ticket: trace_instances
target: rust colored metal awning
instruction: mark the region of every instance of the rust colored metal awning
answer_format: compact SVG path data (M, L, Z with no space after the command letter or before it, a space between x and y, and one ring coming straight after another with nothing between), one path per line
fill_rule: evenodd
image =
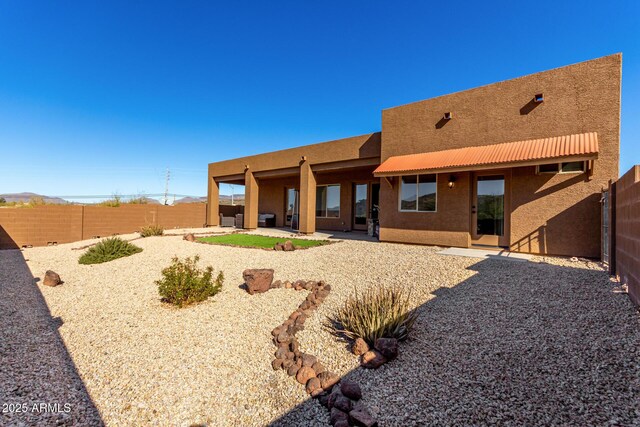
M491 169L501 167L510 167L527 166L566 161L575 161L592 160L598 157L598 145L597 132L578 134L513 142L482 146L478 146L424 153L391 157L382 163L374 172L374 176L396 176L405 174L451 172Z

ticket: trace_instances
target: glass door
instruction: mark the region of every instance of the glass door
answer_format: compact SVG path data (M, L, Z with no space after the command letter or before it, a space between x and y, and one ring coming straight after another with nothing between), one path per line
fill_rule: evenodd
M299 191L293 188L288 188L286 191L286 204L285 225L290 227L295 230L298 230L299 206Z
M506 231L507 221L506 211L507 201L505 196L506 180L504 174L484 174L475 176L474 194L472 208L472 231L473 243L481 245L502 246L508 246L508 236Z
M363 183L361 184L354 184L354 188L353 225L354 230L367 230L367 223L369 206L368 205L368 183Z

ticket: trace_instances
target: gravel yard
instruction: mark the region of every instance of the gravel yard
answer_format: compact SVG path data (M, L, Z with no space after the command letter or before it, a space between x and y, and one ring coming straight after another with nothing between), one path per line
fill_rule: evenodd
M77 261L88 241L50 247L0 251L0 318L2 325L0 348L0 402L72 402L73 409L59 420L67 424L148 425L175 425L250 426L272 425L328 426L329 414L283 371L274 371L270 365L274 351L270 331L284 320L306 298L306 292L278 289L251 296L240 288L244 268L274 268L276 280L321 279L332 285L332 292L297 336L304 351L314 354L328 369L361 383L365 404L382 425L640 425L640 320L626 295L611 292L615 285L597 263L538 257L532 262L489 260L437 255L438 248L350 240L291 253L186 242L178 235L135 240L142 253L103 264L79 265ZM355 290L383 284L410 286L413 306L421 313L410 339L401 344L399 358L375 371L362 370L348 348L322 328L321 322ZM179 310L161 304L154 282L173 256L190 256L200 254L202 267L209 264L226 275L223 290L210 301ZM33 277L42 278L47 268L57 271L66 283L53 289L34 283ZM25 415L2 414L0 425L25 420Z

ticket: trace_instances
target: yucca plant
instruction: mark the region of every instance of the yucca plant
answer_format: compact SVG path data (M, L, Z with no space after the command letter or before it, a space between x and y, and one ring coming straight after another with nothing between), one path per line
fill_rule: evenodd
M132 255L141 252L143 249L117 237L113 237L104 239L95 245L89 248L79 259L79 264L94 264L107 262L116 259Z
M152 224L142 227L140 232L141 236L142 237L159 236L163 235L164 230L162 226Z
M216 294L221 290L224 279L225 278L221 270L214 281L213 276L213 267L209 266L202 270L197 267L199 256L192 258L188 257L183 261L174 256L170 266L163 269L162 272L163 278L155 282L159 288L159 292L163 302L171 303L180 307L188 305L197 302L203 301Z
M367 290L361 294L356 293L348 298L343 307L337 310L335 314L329 317L326 325L334 334L352 339L363 338L369 345L373 345L376 339L384 337L402 340L406 339L417 317L417 312L409 310L409 293L398 287L376 287Z

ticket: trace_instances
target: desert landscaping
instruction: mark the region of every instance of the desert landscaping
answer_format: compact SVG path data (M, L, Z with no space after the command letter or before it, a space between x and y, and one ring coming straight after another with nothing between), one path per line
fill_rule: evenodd
M55 402L71 404L69 413L27 414L32 422L46 416L62 425L295 425L330 425L330 412L297 381L274 364L274 329L288 319L310 294L285 287L285 281L321 281L330 287L295 336L303 353L312 355L340 379L358 384L362 392L360 403L381 426L429 424L458 425L474 420L477 425L632 424L640 418L637 396L640 392L640 333L638 313L598 262L538 256L530 261L482 259L439 255L440 248L345 239L305 250L281 251L204 244L183 239L184 233L213 233L215 229L174 230L168 235L140 239L136 234L119 236L142 248L142 252L101 264L79 265L78 258L95 240L54 246L0 251L0 269L2 336L0 351L9 357L10 370L0 372L0 395L2 402ZM400 344L398 357L377 369L362 368L349 343L326 330L326 322L354 293L385 285L406 287L417 319L407 339ZM203 302L180 309L161 302L155 282L174 256L183 257L199 255L201 264L225 273L221 292ZM248 294L242 272L250 268L271 268L279 284L265 293ZM47 269L56 271L64 282L56 288L42 285ZM2 413L3 424L18 424L19 414Z

